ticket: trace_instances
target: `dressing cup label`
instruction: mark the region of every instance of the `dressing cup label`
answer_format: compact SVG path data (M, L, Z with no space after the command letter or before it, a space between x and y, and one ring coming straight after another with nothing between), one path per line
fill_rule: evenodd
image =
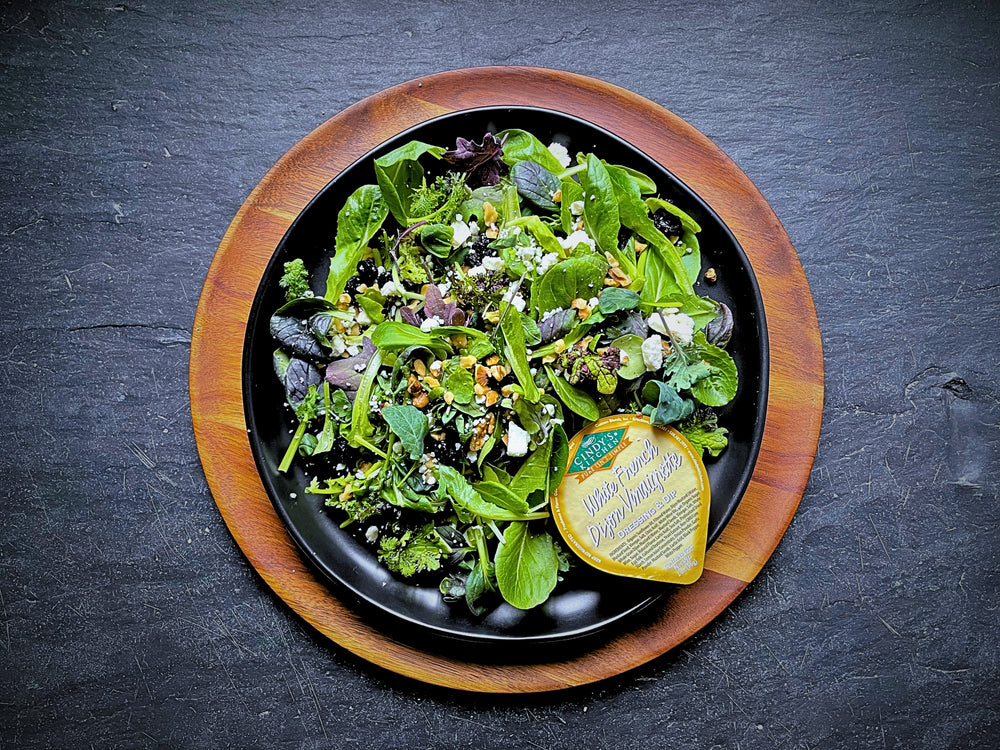
M669 427L654 427L641 415L621 415L602 418L575 435L570 442L567 473L551 499L554 522L571 549L588 564L611 574L682 584L692 583L700 577L704 564L711 488L699 453L679 431Z

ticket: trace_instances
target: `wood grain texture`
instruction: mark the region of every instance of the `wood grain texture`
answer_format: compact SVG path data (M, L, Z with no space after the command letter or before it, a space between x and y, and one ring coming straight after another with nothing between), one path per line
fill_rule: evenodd
M553 690L607 678L649 661L684 641L718 615L762 569L790 523L807 482L818 440L823 402L823 360L818 325L808 285L792 244L767 202L741 170L706 137L672 113L635 94L595 79L551 70L507 67L452 71L401 84L351 106L302 139L263 178L240 209L221 242L205 282L192 333L190 379L192 417L201 460L216 503L237 543L269 586L302 617L342 647L389 670L428 682L470 691L521 692ZM617 633L598 648L552 663L501 664L450 658L403 643L361 620L303 560L274 511L254 467L244 419L240 378L243 338L253 296L268 260L288 226L309 201L338 172L384 140L433 116L464 108L507 104L542 106L577 115L618 134L671 170L714 208L740 241L755 271L764 300L770 344L770 396L761 451L751 484L732 520L709 553L703 579L666 598L638 629Z

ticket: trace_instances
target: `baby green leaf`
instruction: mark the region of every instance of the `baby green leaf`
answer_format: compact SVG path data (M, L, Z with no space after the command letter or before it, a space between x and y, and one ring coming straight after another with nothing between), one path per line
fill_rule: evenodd
M545 601L557 583L559 563L554 543L550 535L544 531L533 531L528 524L515 522L509 525L505 532L505 542L499 547L495 558L496 576L501 594L508 603L520 609L530 609Z
M524 514L529 512L528 504L524 498L514 493L509 487L494 481L482 481L472 486L482 498L498 506L516 513Z
M598 255L589 253L573 256L554 265L536 281L532 288L532 305L538 309L539 315L556 308L569 308L574 300L578 298L589 299L597 295L603 287L603 281L608 268L606 261Z
M412 460L419 460L424 452L424 440L428 432L428 424L426 416L419 409L409 404L404 405L390 405L382 409L381 413L391 430L399 439Z
M693 415L675 427L699 450L706 451L713 457L717 457L728 445L727 430L718 426L718 417L711 409L700 409Z
M571 208L573 203L583 199L583 189L579 183L571 178L568 177L561 180L560 221L563 230L568 236L574 231L578 218L572 212Z
M434 470L443 490L455 505L464 509L473 515L490 520L527 520L547 517L548 513L538 513L516 512L493 503L483 498L459 472L450 466L438 464Z
M375 169L377 181L389 211L403 228L411 224L408 213L408 207L414 191L422 184L424 171L417 159L424 154L428 153L438 159L445 152L444 148L427 144L419 141L412 141L375 160Z
M450 225L438 223L423 225L419 231L419 240L424 249L435 256L446 259L452 251L452 240L455 232Z
M568 461L569 441L567 434L561 425L557 425L552 428L551 439L552 443L550 461L550 468L547 491L551 493L555 491L564 478L567 468Z
M367 244L381 226L389 212L379 187L372 185L363 185L350 196L338 214L334 255L331 261L327 281L325 297L328 301L335 302L343 292L347 282L354 274Z
M577 388L569 383L559 375L553 371L551 367L547 366L545 368L552 386L556 394L569 409L589 421L596 421L600 416L597 404L591 396L581 389Z
M650 423L654 425L666 425L689 416L694 411L694 404L690 400L681 398L676 391L665 383L655 380L649 380L643 388L642 396L645 401L652 405L652 413L650 417Z
M615 287L607 287L599 294L599 303L598 308L600 312L606 316L621 311L633 309L639 305L639 295L635 292L628 289L624 289Z
M500 327L505 343L504 351L506 359L510 364L517 379L524 391L524 396L528 401L535 402L539 399L539 392L531 373L527 355L523 327L516 309L509 305L501 311L502 318Z
M586 171L580 173L580 180L584 195L584 224L588 234L595 240L600 250L618 256L618 236L621 226L618 203L613 182L603 162L591 153L588 158ZM634 266L634 261L621 266L628 273Z
M538 163L530 160L523 160L514 164L511 173L511 177L516 185L520 195L545 211L554 211L558 209L557 205L552 199L553 194L560 190L560 182L557 176Z
M640 336L632 334L626 334L614 340L611 345L626 353L627 359L616 372L617 377L626 380L633 380L643 375L646 371L641 349L644 339Z
M698 401L709 406L721 406L732 400L738 388L738 375L734 361L727 352L707 342L702 331L695 334L694 342L699 356L710 368L711 372L691 386L691 393Z
M515 475L511 483L511 489L519 496L526 497L536 490L545 490L548 477L551 454L551 441L546 441L532 452L528 456Z
M557 174L562 171L562 166L552 153L533 135L523 130L515 129L510 129L499 133L497 137L504 141L503 150L503 160L509 165L514 165L517 161L530 160L540 165L549 171Z

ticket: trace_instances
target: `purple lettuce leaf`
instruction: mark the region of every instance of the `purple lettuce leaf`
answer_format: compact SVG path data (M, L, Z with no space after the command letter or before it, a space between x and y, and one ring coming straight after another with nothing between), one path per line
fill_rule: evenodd
M364 372L377 349L368 337L364 337L362 341L362 350L356 355L349 357L334 360L327 365L325 372L325 380L335 387L343 389L352 400L355 393L359 388Z

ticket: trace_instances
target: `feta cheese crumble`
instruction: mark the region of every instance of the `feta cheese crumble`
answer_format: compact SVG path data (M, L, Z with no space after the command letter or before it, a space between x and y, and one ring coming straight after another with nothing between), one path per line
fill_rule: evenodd
M654 312L647 321L649 328L661 334L669 335L679 343L690 343L693 337L694 327L694 320L686 314L677 312L675 308L668 308L662 313Z
M642 357L647 371L653 371L657 370L662 366L663 360L663 342L660 335L654 334L646 339L641 346Z
M570 250L574 249L580 244L587 244L593 251L595 248L595 242L583 229L572 232L567 238L558 240L562 248Z
M508 423L507 444L507 451L510 456L517 457L527 455L529 434L516 423L512 421Z
M567 149L563 144L556 142L552 142L547 147L549 151L556 159L560 164L564 168L568 167L571 162L570 156Z

